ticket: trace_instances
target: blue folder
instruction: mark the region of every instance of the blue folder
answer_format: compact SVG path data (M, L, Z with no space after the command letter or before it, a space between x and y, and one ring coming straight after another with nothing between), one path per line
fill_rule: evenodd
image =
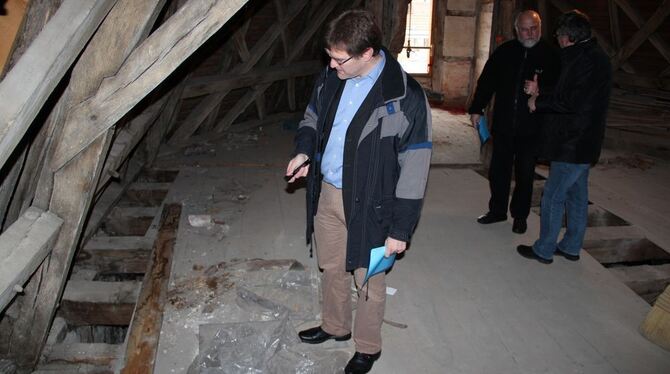
M478 132L480 140L482 146L489 140L490 136L490 134L488 128L487 121L485 116L481 116L478 122Z
M396 254L394 253L388 257L384 257L386 249L385 246L383 246L372 249L370 255L370 261L367 273L365 278L361 287L366 284L369 278L379 273L384 272L391 268L394 262Z

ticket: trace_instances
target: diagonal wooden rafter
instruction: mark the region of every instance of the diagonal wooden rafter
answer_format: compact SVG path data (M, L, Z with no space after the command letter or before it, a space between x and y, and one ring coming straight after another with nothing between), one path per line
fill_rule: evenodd
M216 132L222 132L226 130L234 121L238 117L243 113L250 104L256 100L259 96L263 94L266 89L271 85L269 84L263 84L252 87L249 91L247 91L243 97L239 99L233 107L229 109L229 110L221 121L217 124L216 128Z
M78 0L65 0L61 6L16 64L0 83L0 155L0 168L3 166L28 129L42 106L105 16L117 0L94 1Z
M307 0L302 0L292 3L292 7L286 18L278 21L268 28L258 43L253 46L251 52L251 58L247 61L235 67L229 74L244 74L253 68L259 60L273 44L284 28L297 16L307 3ZM171 143L179 143L184 141L190 136L196 132L204 120L218 105L227 95L230 91L225 91L205 97L190 113L179 128L175 132L170 140Z
M294 43L295 47L286 59L286 63L289 64L298 57L299 57L308 41L312 39L313 34L320 28L327 17L334 9L337 4L334 2L329 2L323 5L315 16L310 24L301 35ZM228 128L234 121L246 108L251 103L250 98L253 97L264 94L264 92L271 84L267 84L256 87L252 92L248 92L238 103L244 105L246 102L246 106L242 107L236 104L235 108L236 112L230 113L234 115L229 116L227 115L219 124L216 129L217 132L221 132ZM360 3L361 0L357 0L352 4L352 8L357 7ZM233 114L238 113L237 116Z
M256 96L254 100L259 118L264 119L267 111L266 104L265 96L261 94ZM276 42L268 51L262 59L261 59L257 65L259 67L269 67L276 52L278 47ZM258 90L260 86L259 84L255 84L253 87L254 90Z
M309 25L301 35L294 43L294 48L285 61L287 65L297 58L309 40L311 40L313 34L321 27L323 22L326 18L333 10L337 4L336 2L330 2L322 7L320 12L314 17ZM216 132L222 132L228 128L246 108L252 101L252 99L263 94L271 84L264 84L256 87L245 94L234 106L219 123L216 128Z
M88 124L78 133L66 133L59 145L58 156L53 160L52 169L59 169L113 125L161 82L237 12L248 0L231 0L227 1L207 0L190 0L143 42L127 59L116 75L107 79L93 97L76 108L69 115L70 120Z
M250 23L251 18L240 27L233 35L231 39L239 55L240 59L244 62L249 61L252 57L247 45L246 40L246 34L248 30Z
M247 62L251 58L246 40L246 31L242 34L237 34L234 38L235 44L238 50L240 57L243 62ZM256 64L256 66L268 66L273 58L276 47L276 42L270 46L270 47ZM254 100L256 104L259 115L263 117L265 113L265 104L263 96L254 96ZM280 30L282 35L285 27ZM283 23L280 17L279 19L279 23ZM248 28L249 22L246 23Z
M596 30L593 30L593 35L597 38L598 42L609 56L615 55L616 51L607 40L603 35ZM563 12L567 12L576 8L567 1L563 0L549 0L559 11ZM621 64L623 70L629 73L635 73L635 69L628 63Z
M610 0L615 2L624 12L638 28L642 28L644 26L645 22L640 13L626 0ZM670 45L659 33L651 33L648 38L651 43L668 62L670 62ZM667 6L667 1L659 7L659 11L663 6Z
M241 27L236 30L231 38L225 43L223 50L223 57L221 60L218 71L219 75L223 75L231 66L233 62L233 54L228 51L235 46L237 35L239 33L246 34L252 19L250 16ZM220 101L210 112L210 113L201 126L205 129L210 129L215 126L215 123L222 103ZM185 80L185 86L192 79L190 77ZM181 99L184 99L183 95Z
M610 31L612 35L612 40L614 48L618 50L622 45L620 28L618 7L615 0L608 0L608 10L610 22Z
M323 68L323 63L318 60L309 60L295 63L285 66L275 66L264 68L255 68L247 73L240 75L227 75L205 76L192 79L189 84L185 87L182 98L190 98L223 91L228 91L240 88L252 86L254 84L269 83L295 76L302 76L311 75L316 73Z
M292 111L296 111L295 84L295 77L290 77L286 79L286 94L287 96L289 109ZM285 3L281 0L274 0L275 8L280 19L284 18L286 13L286 7ZM289 40L287 32L282 31L281 38L282 36L282 43L285 61L287 61L289 53Z
M279 20L283 20L286 16L287 10L287 6L285 1L279 0L274 0L275 7L277 14ZM282 29L281 33L281 37L284 54L285 57L288 56L289 50L289 42L288 35L286 29Z
M149 106L117 132L115 140L103 167L103 172L98 183L98 190L101 190L112 177L116 175L117 171L127 159L129 155L139 143L162 112L167 101L170 97L169 93L165 93L164 95Z
M670 0L665 0L648 20L621 48L612 59L612 67L615 72L636 50L643 42L647 40L650 35L657 30L664 21L670 14Z
M17 350L12 353L23 366L32 366L39 357L40 348L46 337L65 283L88 209L91 203L95 185L99 177L103 159L110 145L112 130L107 128L70 162L50 176L54 180L49 202L49 211L63 218L64 222L50 255L38 272L44 277L30 282L37 285L37 290L21 299L21 313L13 325L12 344ZM107 16L79 58L72 71L65 97L67 101L65 111L70 110L95 93L102 81L119 69L130 52L149 32L165 0L155 0L138 2L133 0L119 0ZM63 130L63 134L78 134L87 122L69 121L67 116L65 122L59 123ZM125 26L119 29L120 24Z

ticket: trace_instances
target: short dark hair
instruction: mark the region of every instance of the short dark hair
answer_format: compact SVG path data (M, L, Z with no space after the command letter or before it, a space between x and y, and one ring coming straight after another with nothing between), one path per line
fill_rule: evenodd
M587 15L580 11L575 9L562 14L557 21L557 25L555 34L558 36L563 35L568 36L571 43L577 43L590 38L592 33L590 20Z
M329 48L337 48L345 51L351 56L359 57L369 48L373 48L373 54L377 55L381 49L382 43L382 34L379 28L374 21L374 17L370 12L359 9L345 11L328 24L325 35L325 45Z

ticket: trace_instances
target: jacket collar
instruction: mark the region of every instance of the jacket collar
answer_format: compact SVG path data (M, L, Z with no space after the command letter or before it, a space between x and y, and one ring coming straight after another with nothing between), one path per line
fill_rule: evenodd
M406 78L399 63L386 48L383 48L386 58L386 62L384 68L378 81L381 85L381 93L384 103L403 98L406 93Z
M398 62L386 48L382 47L386 59L384 67L372 90L376 90L379 92L384 103L404 98L406 94L406 83L407 77L403 74L403 70ZM339 82L332 87L337 87L344 84L344 81L340 80L334 72L334 70L328 67L326 70L326 78L328 81Z
M595 38L591 38L579 42L567 47L561 49L561 55L563 58L570 59L580 54L585 50L593 47L596 42Z

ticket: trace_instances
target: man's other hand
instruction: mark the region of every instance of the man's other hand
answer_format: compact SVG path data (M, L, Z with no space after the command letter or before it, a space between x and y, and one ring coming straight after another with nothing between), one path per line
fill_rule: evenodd
M306 164L309 158L307 155L300 153L290 160L286 170L286 176L289 177L288 183L292 183L299 178L304 177L308 174L309 168L309 164Z
M536 100L537 96L535 94L528 99L528 106L530 113L532 113L536 111Z
M407 247L407 243L404 241L402 241L389 237L386 240L385 245L386 249L385 253L385 257L389 257L391 254L395 253L399 254L405 251Z
M478 124L481 117L481 115L476 113L470 115L471 125L476 129L478 128Z

